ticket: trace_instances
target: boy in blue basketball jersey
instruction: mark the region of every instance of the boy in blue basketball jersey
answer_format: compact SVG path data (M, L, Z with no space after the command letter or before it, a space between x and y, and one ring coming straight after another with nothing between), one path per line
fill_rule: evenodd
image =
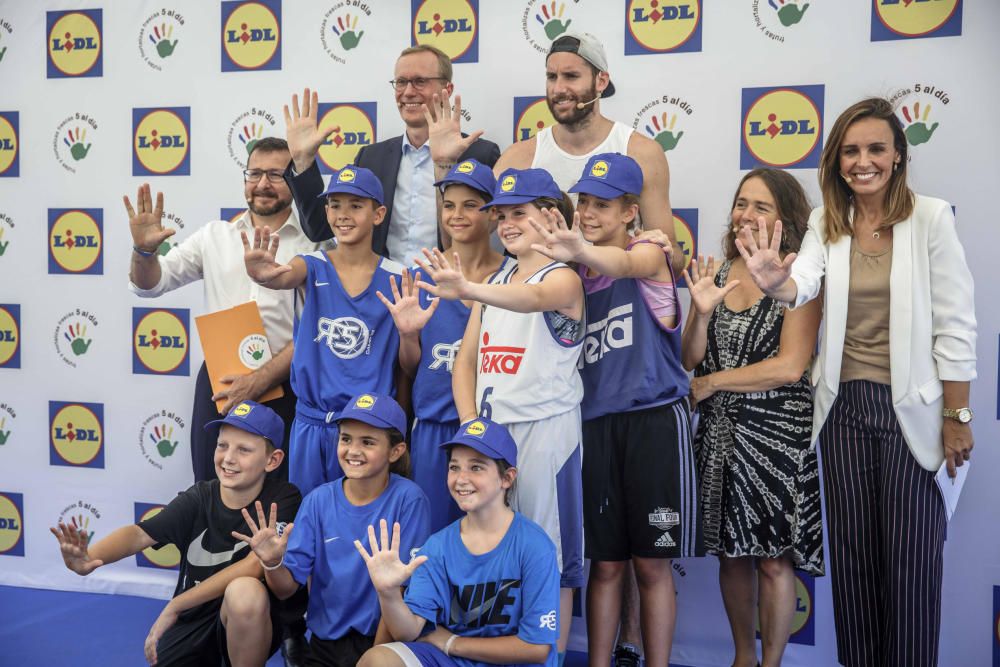
M415 287L409 271L404 271L401 288L398 292L393 279L393 302L379 294L392 315L400 335L400 364L402 371L413 377L412 403L415 420L411 434L412 478L427 495L431 503L431 530L439 530L461 516L447 489L447 457L438 444L448 439L458 430L460 424L452 393L452 370L471 311L471 301L437 299ZM451 238L451 245L445 252L459 254L463 273L471 282L483 282L512 259L504 257L490 247L492 213L480 209L492 199L495 181L491 168L472 159L457 163L436 185L441 191L441 229ZM421 272L415 272L415 279L421 279Z
M247 274L259 284L274 289L301 289L305 303L295 331L295 349L291 369L291 384L298 398L290 439L289 479L305 494L321 484L338 478L343 474L336 458L337 427L332 417L346 406L359 387L370 388L373 392L394 396L399 337L391 317L376 297L376 292L389 293L391 277L401 275L402 266L371 251L371 238L374 227L382 222L385 214L382 185L370 169L348 166L333 175L325 192L327 216L337 242L337 249L296 256L287 266L274 261L279 239L266 228L255 230L252 245L243 234Z

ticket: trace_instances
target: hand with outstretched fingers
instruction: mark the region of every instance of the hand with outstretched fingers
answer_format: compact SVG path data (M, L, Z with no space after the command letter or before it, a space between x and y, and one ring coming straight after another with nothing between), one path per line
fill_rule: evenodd
M318 121L318 92L304 88L301 107L297 93L293 95L290 108L287 104L283 107L286 129L286 138L296 171L300 173L311 165L322 145L338 128L333 127L319 128Z
M451 265L443 252L436 248L431 251L424 247L423 252L425 259L416 258L415 262L436 284L431 284L418 279L415 283L417 287L429 292L434 296L452 300L465 298L466 290L469 284L461 270L461 264L458 252L454 253L455 267Z
M165 632L176 623L179 613L173 609L172 605L169 602L164 608L150 629L144 643L144 651L145 657L149 665L154 665L158 664L157 647L158 642Z
M251 244L245 232L241 232L241 239L244 249L244 260L247 273L256 283L263 285L292 269L291 265L283 265L276 262L275 258L279 243L279 238L277 234L271 235L269 227L255 228L253 243Z
M390 284L393 300L389 301L381 292L377 290L376 295L390 312L397 329L401 335L416 333L422 330L433 315L440 303L440 299L432 299L427 309L420 307L420 289L415 282L421 280L419 271L411 278L408 268L404 269L401 281L401 290L397 287L394 275L390 277Z
M380 593L389 593L400 588L411 576L415 570L427 560L427 556L417 556L406 565L399 559L400 525L397 521L393 525L391 543L389 538L386 519L380 519L381 548L373 525L369 525L368 532L371 554L365 549L360 540L355 540L354 544L366 564L374 588Z
M772 238L768 239L766 221L761 216L758 220L758 239L755 239L750 224L745 224L737 236L735 243L746 264L749 273L755 284L763 291L768 294L784 285L791 276L791 268L797 253L788 253L783 260L780 254L780 246L782 235L782 224L780 220L775 222Z
M71 343L71 348L75 356L79 356L87 352L92 341L92 339L87 339L85 342L83 338L77 337Z
M939 123L935 122L929 127L921 120L910 125L903 130L909 144L915 146L925 143L930 140Z
M164 458L172 455L176 449L179 443L176 441L171 442L168 437L160 440L156 443L156 447L159 454Z
M542 216L540 221L531 216L528 221L541 236L544 242L540 244L531 244L532 249L556 261L563 262L571 262L576 260L584 250L586 243L582 234L579 211L574 213L574 222L571 230L561 213L555 208L550 209L540 209Z
M461 133L461 96L456 94L454 110L452 109L447 91L433 94L430 106L424 104L422 108L428 127L432 160L436 163L455 163L483 133L481 129L464 138Z
M70 149L71 155L74 160L78 161L85 158L90 149L92 144L88 143L85 147L80 141L72 145Z
M692 308L701 315L708 316L723 302L727 294L740 284L739 280L731 281L721 288L716 285L714 280L715 272L715 266L714 257L710 255L707 259L703 256L699 256L691 261L690 265L683 273L690 295Z
M178 41L179 40L175 40L171 43L168 39L164 39L156 43L156 48L158 55L162 58L169 57L173 53Z
M242 508L242 513L252 534L248 536L232 530L232 536L248 544L264 566L273 567L282 561L287 548L288 539L294 524L289 522L279 536L278 532L277 503L271 503L269 519L265 517L262 503L257 499L255 506L257 517L256 523L246 508Z
M671 120L668 113L664 112L658 117L654 114L651 119L650 124L645 125L647 132L660 146L663 151L667 152L675 148L683 135L684 131L674 134L673 129L677 119L676 113Z
M565 23L559 19L553 19L544 24L544 29L547 39L554 40L562 34L567 31L572 21L572 19L566 21Z
M790 3L783 6L777 11L778 17L783 26L788 27L798 23L802 18L809 6L809 2L801 6L790 2Z
M340 42L345 51L351 50L357 47L364 33L363 29L360 33L355 33L352 29L341 34L340 38Z
M685 132L681 131L675 135L672 131L661 131L654 139L661 147L664 152L667 152L675 148Z
M255 400L261 396L266 389L258 386L258 377L255 372L241 374L230 374L220 378L220 383L225 386L212 396L212 401L227 400L220 410L220 414L227 414L232 407L246 400Z
M153 204L149 183L144 183L138 188L136 203L137 210L133 208L128 196L124 196L123 200L129 219L129 226L134 246L144 251L155 252L161 243L175 234L176 230L163 227L162 223L163 215L163 193L157 193L155 208Z
M88 547L89 539L86 533L77 529L74 525L59 523L56 529L50 527L50 531L55 536L59 544L62 557L67 568L80 575L85 576L104 564L101 560L92 559L88 553Z

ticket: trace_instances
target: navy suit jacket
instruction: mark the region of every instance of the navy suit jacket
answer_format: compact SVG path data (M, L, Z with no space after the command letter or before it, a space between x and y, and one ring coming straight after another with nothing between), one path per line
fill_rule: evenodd
M360 149L354 164L372 170L383 186L385 200L386 214L384 221L373 229L372 248L378 254L388 257L386 244L389 228L392 221L394 193L402 157L402 136L397 136ZM318 197L326 188L316 160L303 174L293 175L291 162L286 170L285 175L297 208L302 229L308 238L315 242L326 240L333 236L326 217L325 202ZM499 148L495 143L478 138L459 159L475 159L491 168L501 156Z

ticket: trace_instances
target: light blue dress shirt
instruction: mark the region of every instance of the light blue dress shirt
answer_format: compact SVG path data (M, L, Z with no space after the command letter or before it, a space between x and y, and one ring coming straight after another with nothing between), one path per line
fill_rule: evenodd
M402 157L398 174L393 203L392 219L387 238L387 248L390 259L411 267L414 257L422 257L421 248L435 248L438 240L436 199L433 188L434 176L434 166L431 158L429 144L425 143L419 148L413 147L404 131L402 139Z

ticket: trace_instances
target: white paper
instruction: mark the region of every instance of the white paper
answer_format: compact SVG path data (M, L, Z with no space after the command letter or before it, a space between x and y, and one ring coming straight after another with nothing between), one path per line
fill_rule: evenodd
M948 477L947 468L947 459L939 469L935 477L946 511L946 518L950 521L954 513L970 467L970 461L965 461L963 465L957 468L955 478Z

